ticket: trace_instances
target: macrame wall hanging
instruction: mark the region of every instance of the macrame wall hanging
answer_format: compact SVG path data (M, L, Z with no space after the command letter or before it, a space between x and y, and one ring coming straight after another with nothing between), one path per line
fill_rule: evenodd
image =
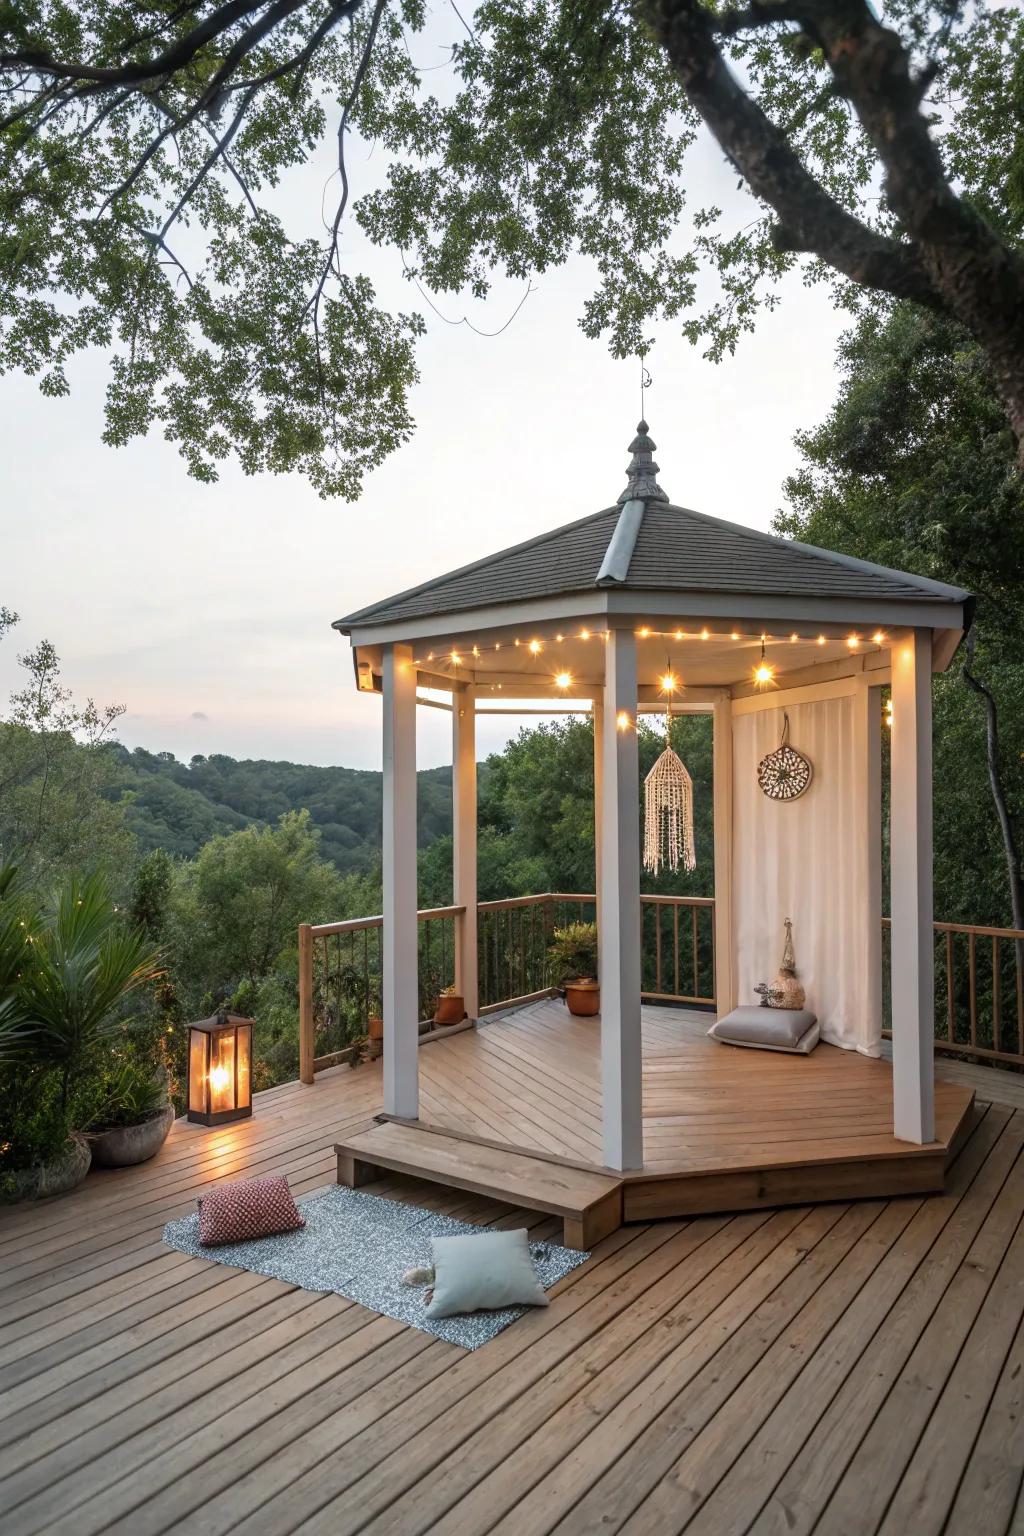
M674 873L681 864L686 871L693 871L696 866L694 841L693 788L691 776L671 745L671 704L669 702L666 725L666 746L647 776L645 782L644 868L655 876L664 865Z
M801 796L809 787L813 774L812 764L808 759L789 745L789 715L784 713L784 720L780 744L778 748L764 757L758 765L757 776L759 785L767 798L783 801L791 801Z

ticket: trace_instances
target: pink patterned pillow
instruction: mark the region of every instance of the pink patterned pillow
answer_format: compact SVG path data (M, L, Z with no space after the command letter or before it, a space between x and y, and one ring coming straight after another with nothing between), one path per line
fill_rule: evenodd
M295 1230L306 1225L292 1197L286 1177L276 1176L248 1180L218 1186L199 1199L199 1241L205 1246L237 1242Z

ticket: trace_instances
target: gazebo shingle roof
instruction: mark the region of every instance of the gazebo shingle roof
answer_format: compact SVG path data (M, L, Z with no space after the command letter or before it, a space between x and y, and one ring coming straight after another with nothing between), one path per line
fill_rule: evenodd
M970 595L962 589L755 530L669 503L654 478L653 445L641 423L629 472L629 485L617 504L349 614L334 624L339 630L457 613L475 609L612 587L618 590L732 594L760 594L909 602L965 602ZM623 580L597 581L620 519L636 512L643 509ZM635 486L640 496L628 495Z

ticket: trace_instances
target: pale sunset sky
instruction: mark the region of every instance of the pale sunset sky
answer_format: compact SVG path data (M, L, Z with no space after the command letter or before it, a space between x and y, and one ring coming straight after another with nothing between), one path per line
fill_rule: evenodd
M18 683L17 653L47 636L61 655L66 680L76 693L127 706L118 733L127 746L171 751L184 760L197 752L365 767L380 767L380 702L355 693L348 643L329 627L338 615L612 503L625 483L626 451L638 417L638 364L613 361L602 343L586 340L576 323L594 283L585 261L542 276L511 326L490 339L426 313L428 332L418 349L421 379L412 397L416 436L367 480L359 503L323 502L299 476L247 478L230 462L212 487L191 481L175 449L157 433L120 451L101 444L106 361L91 354L71 370L71 397L46 401L32 379L0 378L0 426L5 473L0 601L19 612L22 622L0 647L0 698ZM646 407L664 487L674 502L765 529L782 501L782 480L798 464L792 434L821 420L835 395L834 346L844 324L823 288L806 288L797 272L783 286L783 301L723 364L711 364L669 327L661 327L648 362L653 380ZM690 162L691 203L714 199L741 228L757 213L714 144L702 141ZM345 251L394 308L424 307L402 276L399 253L369 247L350 222ZM516 306L523 289L500 281L486 304L441 297L437 305L452 319L466 313L481 330L497 330ZM297 223L315 224L331 162L327 145L320 161L289 181L286 206ZM419 715L419 762L423 767L450 760L448 717L425 709ZM357 144L348 159L356 196L383 174L382 157ZM491 720L480 729L480 755L499 746L509 730Z

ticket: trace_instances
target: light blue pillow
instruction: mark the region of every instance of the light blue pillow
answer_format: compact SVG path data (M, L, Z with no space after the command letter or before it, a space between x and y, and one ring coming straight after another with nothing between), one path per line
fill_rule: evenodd
M431 1239L435 1274L432 1300L426 1311L426 1316L436 1318L521 1305L548 1306L548 1297L535 1272L526 1230L482 1231L478 1234L438 1237Z

